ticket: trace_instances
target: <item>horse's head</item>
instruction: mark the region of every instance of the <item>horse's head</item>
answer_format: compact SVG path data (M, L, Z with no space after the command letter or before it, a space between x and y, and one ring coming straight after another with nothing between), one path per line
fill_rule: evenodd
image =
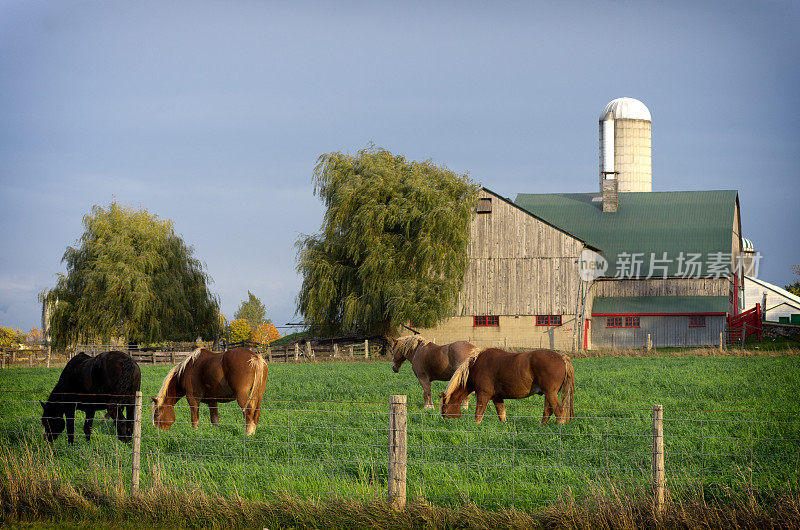
M463 396L459 399L457 395L460 392L455 392L448 396L444 393L440 393L440 412L443 418L460 418L462 413L461 404L463 400Z
M40 402L43 408L43 412L41 422L44 428L44 436L46 441L50 442L54 442L60 433L64 431L66 425L61 408L55 404L50 402Z
M173 405L166 405L159 401L159 398L151 397L153 404L153 425L162 430L168 431L173 423L175 422L175 413Z

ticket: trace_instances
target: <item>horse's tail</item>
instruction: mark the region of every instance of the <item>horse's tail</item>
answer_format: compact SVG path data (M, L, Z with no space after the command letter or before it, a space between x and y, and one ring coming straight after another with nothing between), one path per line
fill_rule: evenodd
M268 367L266 362L260 354L252 354L248 362L253 366L255 371L253 376L253 380L248 397L249 403L253 403L262 395L266 388Z
M444 399L445 401L450 398L453 393L458 390L466 387L469 375L469 371L471 366L477 358L481 351L478 347L474 347L467 358L457 367L452 376L444 393Z
M574 384L575 380L574 369L569 357L564 354L563 359L565 363L565 376L559 391L561 394L562 406L567 416L567 421L574 419Z

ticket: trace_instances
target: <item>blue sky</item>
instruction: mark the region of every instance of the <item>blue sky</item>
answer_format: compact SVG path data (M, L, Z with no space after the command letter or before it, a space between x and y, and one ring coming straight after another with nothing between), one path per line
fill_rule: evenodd
M311 176L318 155L332 151L355 151L372 143L414 159L433 159L501 194L595 191L598 167L597 118L609 100L627 95L644 101L653 115L653 191L736 189L740 192L743 232L764 256L759 277L782 286L792 280L790 265L800 263L797 240L800 152L800 4L793 2L400 2L43 2L0 0L0 324L28 329L41 321L36 292L54 285L64 250L82 234L81 219L93 205L117 201L169 218L211 274L225 314L231 317L249 289L262 300L276 324L293 320L299 279L295 271L295 239L320 227L323 209L312 193Z

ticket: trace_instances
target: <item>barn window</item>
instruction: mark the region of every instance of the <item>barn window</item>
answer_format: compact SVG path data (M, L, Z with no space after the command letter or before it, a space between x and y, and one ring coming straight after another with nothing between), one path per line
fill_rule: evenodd
M483 327L488 326L495 327L499 326L499 316L474 316L474 327Z
M617 316L619 317L607 317L607 322L606 327L622 327L623 321L622 316Z
M624 327L640 327L640 317L638 316L626 316L624 322Z
M562 315L537 315L536 319L536 326L562 326Z
M491 198L480 198L478 202L476 213L492 213L492 202Z
M690 322L689 326L692 327L706 327L706 317L704 316L690 316Z

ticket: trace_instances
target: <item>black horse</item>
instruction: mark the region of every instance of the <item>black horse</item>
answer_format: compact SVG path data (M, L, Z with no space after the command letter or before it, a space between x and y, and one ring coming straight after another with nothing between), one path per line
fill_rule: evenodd
M46 402L40 402L43 408L42 423L47 441L53 442L66 427L69 444L74 443L74 422L76 409L86 412L84 431L87 441L90 440L95 412L99 410L107 410L110 417L115 421L117 434L120 440L128 442L132 439L135 393L140 389L141 373L139 367L128 354L118 351L109 351L93 357L80 353L71 359L64 368L55 387ZM125 417L122 410L126 410Z

